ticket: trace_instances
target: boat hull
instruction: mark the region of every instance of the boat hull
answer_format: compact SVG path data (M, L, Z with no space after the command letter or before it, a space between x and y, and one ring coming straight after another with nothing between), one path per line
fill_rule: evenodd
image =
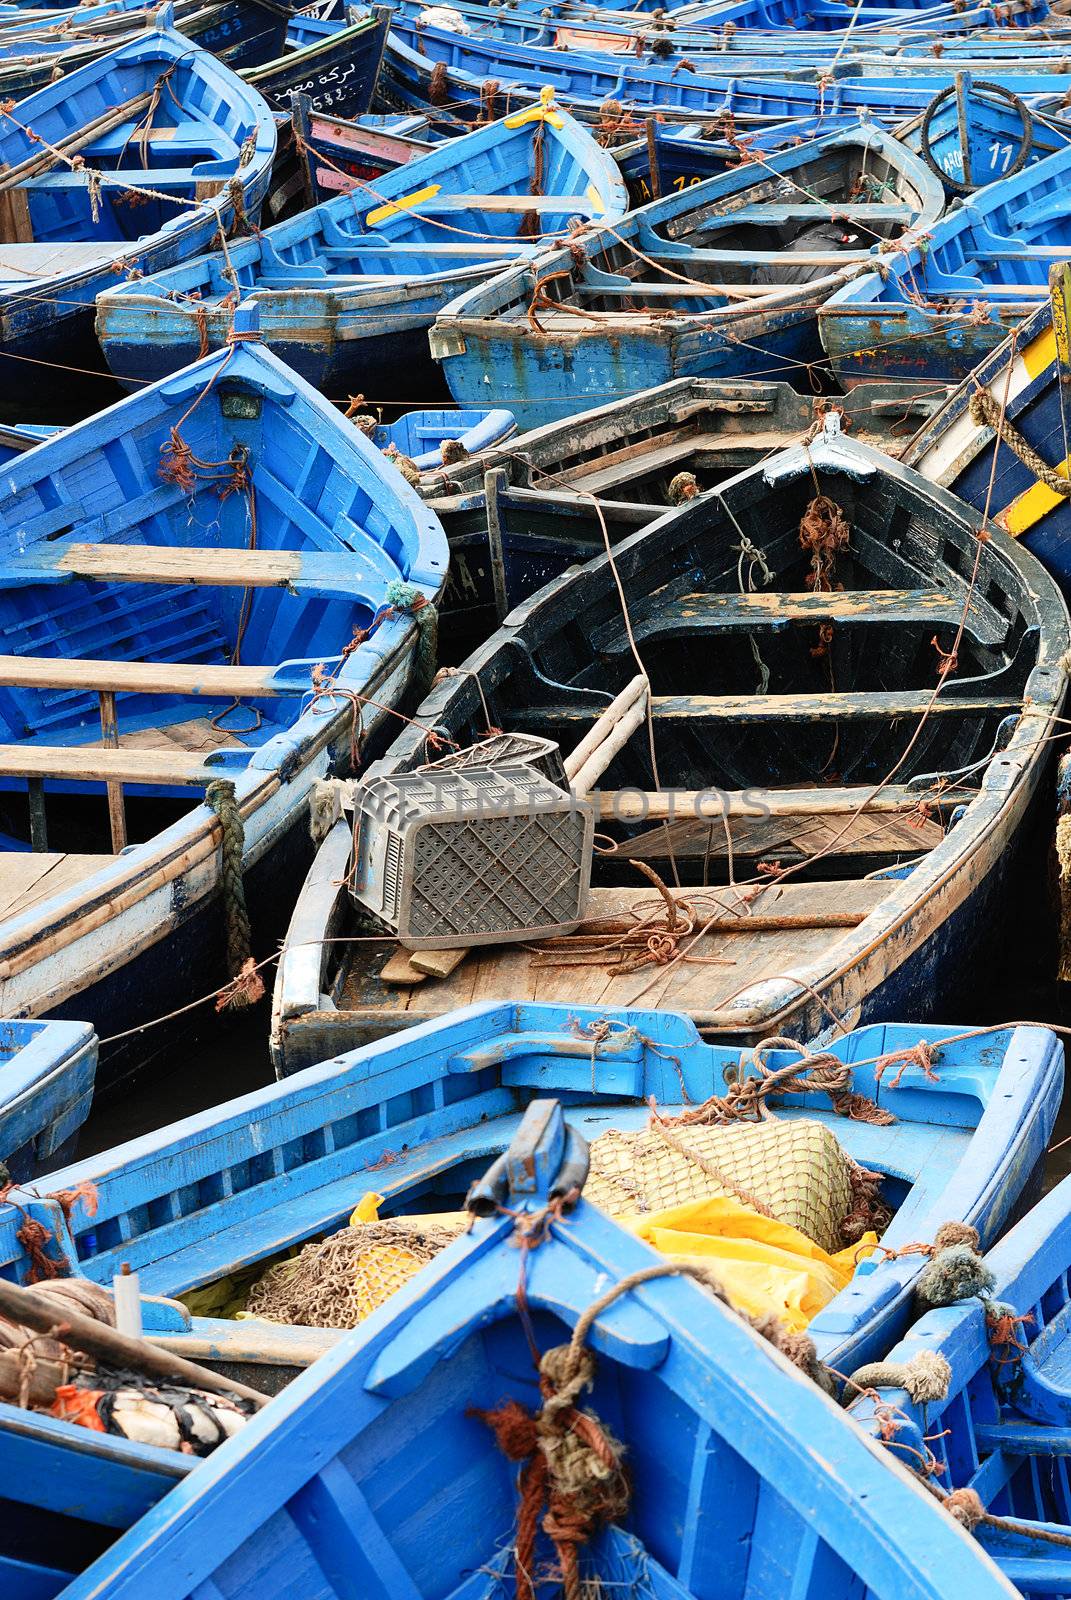
M456 403L463 406L477 406L489 394L515 414L520 429L541 427L623 396L685 377L735 378L762 373L809 391L808 367L822 358L816 314L823 293L804 286L795 305L767 311L760 317L716 315L706 327L702 315L657 323L641 316L620 318L613 332L579 330L562 333L550 327L535 338L529 327L467 318L447 307L432 329L429 342Z
M374 17L346 27L310 45L265 61L244 75L275 110L290 113L290 94L302 94L313 110L351 118L366 112L372 103L386 41L387 17L378 10Z
M845 308L826 305L817 312L821 345L833 376L845 388L872 381L878 364L883 377L957 384L963 381L1006 337L1028 311L1028 306L1002 308L995 317L973 322L963 311L947 314L899 304L891 307L875 301L851 315Z
M35 1023L4 1021L0 1023L0 1159L9 1179L22 1184L74 1158L79 1130L92 1104L97 1058L97 1036L83 1023Z

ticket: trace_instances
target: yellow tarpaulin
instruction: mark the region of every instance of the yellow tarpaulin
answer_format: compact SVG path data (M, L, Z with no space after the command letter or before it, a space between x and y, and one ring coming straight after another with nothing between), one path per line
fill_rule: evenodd
M878 1241L876 1235L868 1232L859 1244L831 1255L792 1226L757 1213L729 1196L688 1202L647 1215L620 1216L617 1220L666 1256L699 1262L714 1271L734 1306L755 1316L775 1312L792 1332L804 1329L823 1307L850 1282L856 1265Z

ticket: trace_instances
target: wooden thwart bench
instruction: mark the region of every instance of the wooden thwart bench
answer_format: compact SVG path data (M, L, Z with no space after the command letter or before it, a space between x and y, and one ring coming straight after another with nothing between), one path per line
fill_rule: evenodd
M0 776L34 779L55 778L79 782L129 782L155 785L202 786L226 773L227 768L209 765L199 754L177 750L157 751L122 747L46 746L3 744L0 748Z
M859 809L866 813L914 813L924 801L934 804L935 797L923 787L888 784L880 789L864 786L762 790L650 791L631 789L595 793L600 820L647 820L707 818L716 822L724 816L796 818L851 815ZM973 797L973 790L953 788L948 797L941 797L946 805L963 804Z
M296 696L308 692L312 685L307 669L300 669L295 677L287 678L281 668L95 659L0 655L0 687L77 689L112 695L117 693L168 694L224 698Z
M720 630L728 624L748 629L785 624L830 621L849 623L911 622L929 626L958 627L965 614L964 598L948 591L891 589L818 592L693 593L664 604L656 613L636 623L637 636L659 632L684 624L690 629L704 625ZM1012 625L1006 616L996 618L973 601L965 610L968 635L992 646L1001 644Z
M205 586L254 588L285 587L300 593L367 597L362 586L372 574L362 574L362 559L355 555L203 547L173 548L155 545L102 542L56 544L12 560L6 566L6 582L28 584L82 580L152 584L188 583Z
M888 720L899 717L989 715L1028 712L1022 700L1004 695L953 695L946 690L936 696L929 690L899 692L742 695L681 695L652 697L651 707L654 720L694 719L716 722L757 723L782 721L825 722L871 719ZM557 724L577 725L592 722L598 713L595 709L562 702L519 709L511 714L511 724L517 731Z

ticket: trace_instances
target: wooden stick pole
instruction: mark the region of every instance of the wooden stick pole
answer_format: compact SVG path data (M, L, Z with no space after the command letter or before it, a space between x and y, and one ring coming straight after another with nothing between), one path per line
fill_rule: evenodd
M602 712L564 761L565 773L571 782L585 765L591 756L629 709L646 695L649 685L647 677L638 673Z
M122 782L110 780L107 784L107 794L113 854L119 854L125 847L128 840ZM99 694L100 718L104 746L118 749L119 742L115 697L114 692L101 690Z
M113 1366L130 1368L150 1376L219 1394L238 1396L260 1408L266 1404L269 1397L246 1385L223 1377L208 1369L142 1340L131 1338L104 1324L61 1305L35 1290L0 1281L0 1315L17 1325L55 1336L68 1346Z
M645 695L641 695L624 713L571 779L571 788L576 795L586 795L611 764L615 757L645 720L647 707Z

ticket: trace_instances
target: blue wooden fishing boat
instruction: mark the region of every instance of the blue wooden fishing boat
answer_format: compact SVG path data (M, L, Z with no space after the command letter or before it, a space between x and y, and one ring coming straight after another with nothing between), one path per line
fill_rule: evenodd
M954 86L939 93L921 117L898 134L939 173L947 189L954 194L966 194L1009 176L1071 143L1071 122L1058 111L1046 111L1035 101L1031 105L999 83L976 83L969 72L958 74Z
M707 1036L750 1042L771 1034L827 1038L835 1016L849 1024L903 1014L925 1019L975 1004L981 975L1001 953L1000 904L1023 873L1031 801L1041 793L1063 696L1068 619L1057 587L1035 560L998 529L979 546L977 514L886 456L835 433L833 416L818 437L692 496L600 557L548 584L435 689L365 782L387 782L499 734L555 743L607 839L581 928L554 938L481 942L451 969L406 957L389 925L378 944L369 937L368 905L352 900L345 838L323 847L295 910L287 945L316 947L295 994L280 976L274 1047L285 1058L292 1024L313 1014L342 1049L482 997L685 1010ZM819 495L840 509L832 576L819 565L817 581L845 588L816 592L809 507ZM654 754L616 572L651 695ZM953 669L941 665L958 640Z
M76 1022L0 1020L0 1185L32 1180L74 1154L77 1133L91 1109L97 1061L97 1037L90 1026Z
M703 1043L689 1018L664 1012L484 1002L405 1031L51 1174L35 1193L15 1191L0 1212L0 1276L24 1282L33 1275L32 1259L16 1233L28 1218L42 1225L47 1253L62 1273L108 1286L123 1261L138 1273L141 1292L169 1302L144 1301L145 1326L214 1362L237 1363L253 1383L290 1340L295 1365L308 1329L185 1314L173 1299L342 1228L367 1191L376 1190L382 1215L430 1214L459 1206L470 1181L507 1147L533 1094L564 1096L577 1129L591 1140L609 1128L636 1135L647 1126L651 1099L669 1120L724 1088L724 1073L759 1079L797 1062L804 1087L811 1067L832 1058L783 1045L756 1053ZM880 1176L883 1200L896 1213L882 1237L890 1251L954 1218L972 1223L987 1241L997 1237L1035 1183L1061 1097L1064 1061L1058 1040L1043 1029L1009 1027L960 1042L953 1027L881 1025L858 1029L830 1045L834 1062L848 1064L848 1087L893 1119L886 1124L838 1115L827 1092L775 1092L769 1104L776 1118L826 1128L851 1160ZM821 1357L838 1366L880 1354L909 1325L913 1288L926 1258L887 1255L868 1260L809 1324ZM295 1028L294 1054L316 1053L325 1031L313 1019L308 1029ZM82 1193L65 1212L44 1190ZM617 1215L645 1208L622 1191ZM916 1060L920 1040L929 1046L927 1074ZM320 953L309 951L304 965L314 971ZM718 1182L702 1179L703 1192L719 1192Z
M418 635L414 609L436 599L448 554L440 525L374 446L257 342L255 310L239 309L228 347L6 463L0 537L7 552L0 599L5 619L2 772L5 827L23 846L2 856L0 880L11 885L0 924L0 1002L12 1015L81 1014L109 1036L216 987L234 967L244 919L236 875L246 872L248 913L267 930L285 906L278 874L308 854L308 794L333 759L344 767L359 759L362 737L405 690ZM102 1088L138 1061L139 1042L130 1039L102 1057ZM430 668L426 612L418 676Z
M398 0L395 15L412 23L418 35L428 26L511 45L582 53L589 56L621 55L631 57L636 65L691 63L691 69L707 72L759 71L774 64L776 75L785 76L803 67L820 65L838 77L856 76L866 72L902 72L908 60L930 72L947 63L977 68L981 78L994 68L1021 72L1040 63L1050 74L1062 71L1060 27L1029 29L1001 24L999 9L974 11L970 28L950 34L938 23L897 27L897 14L833 32L814 32L807 23L765 31L737 27L731 20L718 25L718 11L694 21L682 11L652 16L590 12L587 18L552 6L535 13L508 7L486 7L477 0L453 0L444 8L429 7L426 0Z
M907 448L906 457L924 477L951 490L1017 538L1045 564L1068 594L1071 588L1071 505L1062 485L1068 479L1069 431L1064 402L1071 368L1066 331L1071 300L1067 266L1060 263L1051 269L1051 294L951 395L945 405L923 424Z
M349 120L314 111L304 96L294 96L291 105L291 121L300 141L309 204L315 204L356 188L355 179L372 180L429 152L434 142L429 116L401 113L374 113Z
M312 30L303 42L246 72L245 76L275 111L289 112L291 94L302 94L316 111L333 111L336 115L355 116L369 110L374 95L384 50L390 13L387 7L375 6L366 16L353 9L349 18L340 25L325 24L322 32Z
M226 340L234 280L257 294L263 337L297 372L335 399L359 390L374 400L426 397L437 376L427 345L427 330L438 311L464 288L482 281L507 262L534 254L567 231L576 217L614 223L627 209L627 194L613 159L582 126L554 105L548 93L535 111L521 112L438 146L428 155L312 210L170 272L121 285L97 301L97 333L109 364L120 381L154 380L195 358L203 343L216 349ZM474 406L486 406L486 390Z
M821 338L832 372L844 386L878 374L959 382L1046 296L1049 267L1071 253L1071 225L1063 199L1071 164L1071 148L1066 148L971 197L936 224L924 244L883 258L879 268L836 289L817 313Z
M511 609L568 568L604 551L606 535L614 543L656 520L687 491L706 490L809 435L827 409L837 409L844 431L897 457L921 423L938 410L951 391L945 385L863 384L836 400L803 396L784 383L679 379L510 439L505 448L492 446L422 476L418 487L446 529L451 551L450 575L443 599L443 658L455 662L479 646Z
M95 1510L73 1506L62 1479L13 1473L14 1513L0 1540L25 1527L17 1565L7 1560L17 1595L181 1599L221 1592L240 1600L284 1592L294 1600L330 1597L484 1597L522 1590L522 1573L539 1572L527 1594L540 1597L618 1587L680 1598L767 1593L772 1582L852 1600L991 1600L1016 1593L961 1527L776 1348L788 1342L773 1328L764 1337L728 1307L708 1276L697 1284L578 1195L587 1169L584 1141L556 1102L536 1101L518 1128L508 1153L470 1192L471 1229L414 1277L389 1304L274 1399L89 1565L68 1516L42 1525L21 1508ZM541 1528L528 1536L517 1498L517 1464L529 1460L576 1381L591 1391L582 1417L590 1455L574 1457L574 1484L593 1454L601 1464L596 1512L581 1513L580 1489L520 1472L526 1502ZM19 1415L3 1407L0 1438L11 1437ZM506 1418L527 1430L516 1444L505 1443Z
M474 406L490 387L525 428L538 427L630 392L686 376L737 377L757 372L807 384L807 364L821 357L815 313L876 246L930 232L944 205L941 183L889 135L873 125L823 136L652 202L612 228L591 230L581 242L527 263L517 263L443 308L431 333L431 346L457 403Z
M439 470L453 462L470 460L498 447L516 433L516 423L511 412L499 408L486 411L441 409L409 412L390 423L378 425L369 436L380 449L394 451L406 458L419 473L441 475Z
M97 5L64 12L38 13L32 25L24 16L0 26L0 96L19 100L115 48L156 22L160 8ZM280 51L286 27L287 10L275 0L181 0L168 8L170 25L235 70L268 60Z
M925 1468L949 1515L959 1517L1020 1593L1032 1595L1066 1593L1071 1586L1071 1520L1065 1447L1069 1396L1065 1353L1068 1318L1068 1273L1071 1266L1071 1179L1064 1179L986 1255L983 1270L965 1273L968 1287L977 1282L984 1292L925 1314L873 1375L880 1387L856 1399L850 1414L914 1473ZM943 1357L946 1367L934 1383L934 1369Z
M382 87L393 105L422 110L444 107L444 126L493 115L531 99L548 83L576 117L604 126L611 110L633 136L643 131L642 114L652 110L671 120L707 119L730 112L739 128L808 116L866 111L873 120L890 124L922 114L937 92L953 83L956 75L938 62L903 62L885 72L879 63L871 77L858 76L854 67L832 78L821 64L781 70L768 57L760 64L744 58L703 57L696 72L680 70L678 65L636 61L635 57L558 50L458 34L394 14L384 59ZM1001 82L1020 95L1056 96L1066 89L1061 60L1054 59L1031 72L1027 61L1001 70Z
M25 380L24 360L35 362L35 407L49 394L68 400L79 369L100 370L99 353L92 341L92 305L99 290L122 276L184 261L204 248L221 227L232 228L237 214L255 221L267 185L275 146L275 124L263 100L220 62L173 30L164 28L144 33L9 109L0 111L0 163L5 168L0 199L4 242L0 247L0 353L3 371L18 393Z

